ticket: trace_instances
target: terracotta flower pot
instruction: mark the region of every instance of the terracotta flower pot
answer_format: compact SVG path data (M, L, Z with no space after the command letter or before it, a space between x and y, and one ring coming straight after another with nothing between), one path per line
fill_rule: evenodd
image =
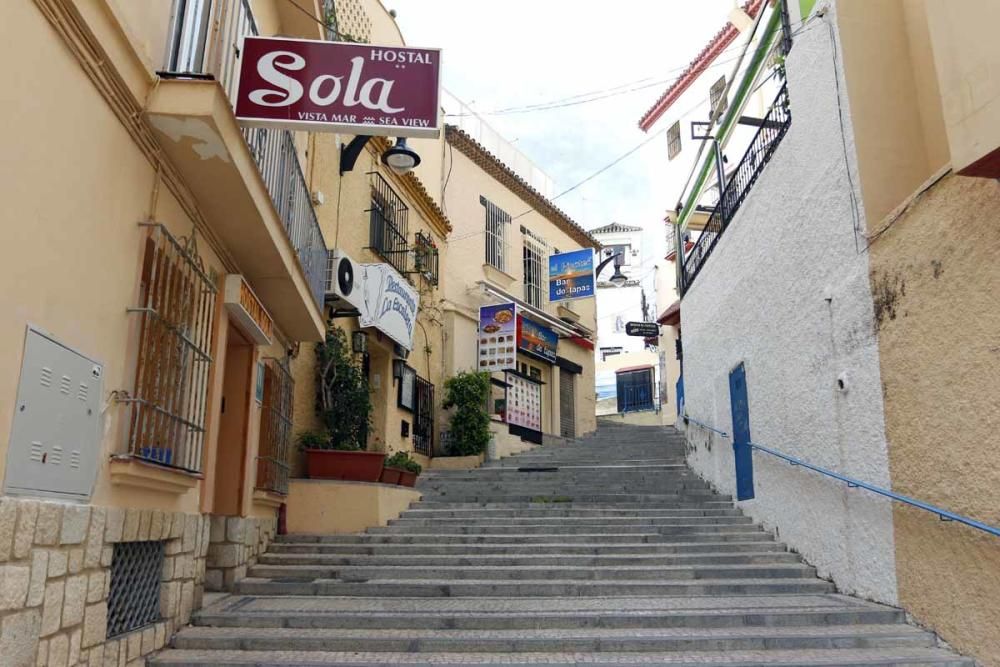
M382 471L386 454L374 452L306 449L308 478L315 479L330 479L371 482L378 482Z
M380 482L385 484L398 485L400 482L400 478L406 471L402 469L387 466L383 468L379 481Z
M417 473L402 470L400 476L399 485L407 487L414 487L417 479Z

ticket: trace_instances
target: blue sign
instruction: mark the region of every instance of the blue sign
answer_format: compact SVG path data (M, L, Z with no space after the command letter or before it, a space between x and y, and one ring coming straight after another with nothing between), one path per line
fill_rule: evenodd
M557 355L558 336L553 330L540 325L529 319L518 317L518 338L519 348L551 363L556 363Z
M553 302L593 297L595 293L594 264L594 254L592 249L587 248L579 250L549 256L549 301Z

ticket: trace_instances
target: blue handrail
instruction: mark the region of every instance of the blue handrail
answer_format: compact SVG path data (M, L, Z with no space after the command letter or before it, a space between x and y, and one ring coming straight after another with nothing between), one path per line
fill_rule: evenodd
M820 467L770 448L751 442L750 446L754 449L784 460L794 466L800 466L840 481L846 483L849 488L861 488L871 492L917 508L939 516L942 521L954 521L987 533L996 537L1000 537L1000 529L905 495L899 494L847 476ZM685 421L693 423L706 429L719 434L723 437L730 438L728 434L685 415Z

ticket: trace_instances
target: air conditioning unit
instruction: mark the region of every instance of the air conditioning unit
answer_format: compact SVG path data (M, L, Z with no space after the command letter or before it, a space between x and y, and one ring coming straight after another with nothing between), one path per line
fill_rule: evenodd
M329 251L328 281L326 291L327 297L341 299L356 308L360 309L363 301L362 291L360 282L362 273L361 265L349 257L343 250L336 249Z

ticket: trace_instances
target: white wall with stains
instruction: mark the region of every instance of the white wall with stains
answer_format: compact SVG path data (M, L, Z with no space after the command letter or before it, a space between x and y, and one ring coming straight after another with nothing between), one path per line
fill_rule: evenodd
M814 18L796 37L787 64L792 121L790 130L681 304L687 414L731 433L728 373L742 361L746 368L752 440L810 462L888 488L889 476L879 363L864 237L854 229L865 225L858 189L853 203L847 169L857 185L856 161L845 92L840 93L844 111L842 132L834 75L835 54L827 21L833 21L833 7L825 18ZM897 601L891 502L757 452L754 456L756 499L739 504L838 585L841 591L892 604ZM731 443L692 424L688 427L689 461L698 472L724 492L735 492ZM743 156L731 155L733 164Z

